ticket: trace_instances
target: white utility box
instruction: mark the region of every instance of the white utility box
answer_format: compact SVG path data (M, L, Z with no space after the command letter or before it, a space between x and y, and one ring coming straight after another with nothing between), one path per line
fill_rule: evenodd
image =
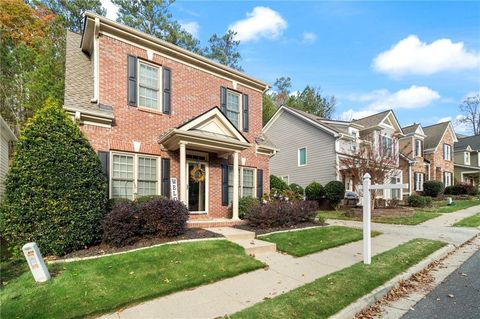
M24 254L30 269L36 282L44 282L50 279L51 277L41 254L37 245L35 242L31 242L26 244L21 248Z

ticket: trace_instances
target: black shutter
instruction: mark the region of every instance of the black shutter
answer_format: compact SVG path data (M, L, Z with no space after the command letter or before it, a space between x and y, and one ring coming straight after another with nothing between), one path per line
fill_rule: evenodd
M244 94L243 95L243 104L242 102L243 108L243 116L242 120L243 126L243 130L244 132L248 132L249 130L249 100L248 95Z
M260 199L263 197L263 170L261 169L257 169L257 198Z
M98 156L100 160L103 174L106 176L107 180L107 184L108 186L110 181L109 178L109 161L110 155L109 157L109 152L102 151L98 151ZM109 192L109 186L107 189L107 197L110 197L108 196Z
M227 112L226 113L227 95L227 90L224 86L220 87L220 107L221 111L224 113L225 117Z
M223 164L221 165L222 173L222 178L221 182L222 186L221 185L222 191L221 197L222 199L222 206L227 206L229 205L228 198L228 185L229 181L228 180L228 166L227 164Z
M128 98L127 96L128 101L128 105L133 106L137 106L137 60L136 56L128 55L128 70L127 74L128 88Z
M163 76L163 82L162 80L163 86L163 113L166 114L171 114L171 69L165 67L164 66L162 70Z
M162 195L167 198L170 198L170 159L168 158L162 158L161 161L161 195Z

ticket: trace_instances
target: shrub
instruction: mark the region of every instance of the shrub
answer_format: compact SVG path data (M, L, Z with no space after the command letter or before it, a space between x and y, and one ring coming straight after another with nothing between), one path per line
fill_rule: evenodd
M124 203L131 203L133 202L129 199L123 198L110 198L112 199L108 199L106 206L106 212L108 213L110 212L117 206Z
M443 193L444 189L445 188L443 183L439 181L431 180L432 181L428 181L424 182L423 187L423 194L426 196L437 197Z
M303 198L304 194L304 190L303 187L298 184L294 183L293 183L289 185L290 190L299 198Z
M132 244L141 238L143 222L135 206L132 202L119 202L105 217L102 224L103 232L103 241L113 246L120 247Z
M134 200L136 201L134 201L137 205L141 205L152 200L158 199L161 198L165 198L161 195L149 195L145 196L142 196Z
M281 192L284 191L289 190L289 186L288 185L285 181L278 177L273 175L270 175L270 190L274 190L273 189L277 190Z
M44 107L37 111L33 118L28 121L16 145L11 167L6 179L4 199L0 214L0 232L16 252L20 252L20 247L27 242L35 241L44 255L63 255L101 240L101 224L105 210L107 198L107 180L102 171L100 160L78 127L55 102L47 100Z
M340 202L341 202L345 195L345 187L343 183L339 181L331 181L325 185L325 196L333 207L337 207Z
M478 194L478 191L476 187L468 183L464 182L460 182L450 188L449 190L449 194L454 195L470 195L474 196Z
M325 196L325 191L323 187L320 183L316 182L311 182L305 189L305 195L307 200L319 200Z
M186 230L189 212L187 207L180 201L162 198L158 198L149 201L139 206L138 208L140 216L143 221L143 233L147 235L155 235L171 237L183 234Z
M250 212L252 208L260 204L260 202L257 198L249 197L242 197L239 201L239 216L242 220L246 218Z
M412 207L428 207L432 206L432 198L429 196L411 195L408 199L408 205Z
M247 217L249 225L260 228L284 227L298 224L304 222L313 222L315 218L318 207L317 202L311 201L298 201L292 202L275 200L265 204L254 206Z
M444 195L452 195L452 193L454 186L448 186L446 187L445 187L444 191Z

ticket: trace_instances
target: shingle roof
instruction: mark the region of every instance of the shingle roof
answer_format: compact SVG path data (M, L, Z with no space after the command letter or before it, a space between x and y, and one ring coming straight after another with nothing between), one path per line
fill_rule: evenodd
M259 137L255 138L255 142L260 146L264 146L270 148L277 148L275 144L264 134L263 134Z
M424 148L425 150L430 149L437 148L435 147L439 144L442 137L445 131L448 127L450 122L443 122L434 125L423 127L423 130L426 136L424 140Z
M339 129L336 125L332 125L324 122L327 121L331 121L316 115L303 111L294 108L283 106L287 109L297 113L310 119L337 133L344 132L343 130L339 130Z
M457 151L462 151L466 149L469 145L473 150L480 150L480 136L478 135L476 136L470 136L459 139L459 141L454 144L454 150Z
M359 119L353 120L354 123L362 125L366 128L368 128L379 125L391 110L388 110L375 114Z
M67 30L66 39L66 51L65 74L65 83L64 106L66 109L83 111L88 111L100 114L104 114L110 117L112 116L112 112L111 107L95 103L91 103L91 99L93 96L93 70L91 61L88 55L83 52L80 48L80 44L82 37L81 35Z
M415 123L415 124L410 125L402 128L403 132L407 135L408 134L413 133L417 130L420 125L420 124Z

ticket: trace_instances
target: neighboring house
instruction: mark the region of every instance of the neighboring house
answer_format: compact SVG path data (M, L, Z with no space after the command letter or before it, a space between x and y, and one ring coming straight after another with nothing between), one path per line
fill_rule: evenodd
M262 96L268 85L244 74L174 45L92 13L86 13L83 35L67 32L65 95L64 108L80 125L82 131L98 153L109 181L109 197L133 199L142 196L160 194L167 197L175 196L171 192L171 178L175 178L178 186L178 198L187 205L191 213L191 220L200 219L211 222L231 217L228 206L232 205L233 219L238 219L238 199L242 196L262 197L263 191L269 189L269 159L277 150L262 134Z
M0 200L2 199L5 188L4 182L5 182L6 175L8 171L9 161L9 146L11 141L16 141L16 138L13 132L2 117L0 115Z
M390 110L357 120L347 121L330 120L286 106L281 106L264 128L264 134L281 150L270 160L270 173L279 177L290 183L296 183L304 187L316 180L323 185L333 180L344 181L347 190L355 190L356 185L361 183L361 178L349 176L342 165L341 158L351 156L356 152L361 142L368 142L373 144L376 149L384 149L392 154L398 154L397 138L403 134L394 113ZM395 174L395 183L402 183L401 171ZM383 196L387 198L398 195L389 191Z
M461 137L454 145L454 157L455 181L466 182L477 187L480 187L480 136Z
M427 173L427 180L435 180L443 182L446 187L454 184L454 163L453 159L454 149L454 143L458 141L452 124L448 121L429 126L423 127L423 131L426 136L424 140L424 148L423 153L424 158L429 164L429 169Z

